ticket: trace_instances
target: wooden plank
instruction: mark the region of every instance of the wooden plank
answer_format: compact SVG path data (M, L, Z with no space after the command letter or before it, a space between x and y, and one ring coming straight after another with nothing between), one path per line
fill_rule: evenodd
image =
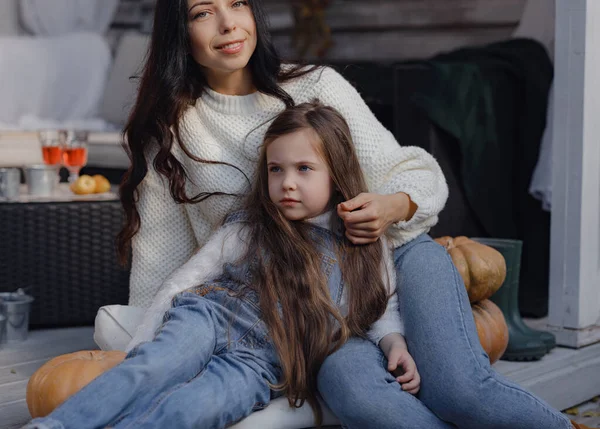
M8 403L20 400L26 397L26 387L29 380L22 380L11 383L8 383L0 386L0 404Z
M41 366L54 356L49 354L48 356L32 361L8 365L0 368L0 388L6 384L18 381L26 380Z
M596 344L578 349L571 349L560 347L553 350L539 361L531 362L513 362L499 361L493 366L498 372L537 395L559 410L563 410L586 401L600 394L600 344Z
M391 28L402 29L427 29L445 27L461 27L506 26L517 27L523 12L525 0L380 0L367 2L360 0L345 0L333 2L326 12L326 22L334 30L387 29ZM289 3L280 2L266 5L269 15L271 31L279 32L292 30L294 23Z
M30 419L25 400L26 388L30 376L42 365L50 359L59 355L79 350L98 349L93 340L93 327L67 328L31 331L26 341L10 344L4 344L0 350L0 429L16 428L20 427Z
M361 34L344 32L333 33L334 46L327 53L325 60L377 60L389 62L398 60L424 58L443 52L466 46L473 46L485 44L509 38L512 30L503 28L479 28L461 31L451 30L446 31L440 30L424 32L416 31L389 31L365 33ZM297 55L291 44L291 36L279 34L273 37L276 46L285 58L293 58Z
M29 333L27 340L19 343L5 344L0 349L0 368L12 365L21 362L29 362L79 350L98 348L93 341L93 327L80 327L76 328L71 328L33 331Z
M16 429L21 427L31 419L25 399L20 399L20 400L5 404L0 404L0 429Z

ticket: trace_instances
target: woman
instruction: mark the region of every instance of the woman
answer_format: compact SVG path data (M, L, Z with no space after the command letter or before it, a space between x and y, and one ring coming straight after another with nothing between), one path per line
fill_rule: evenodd
M227 214L241 206L241 197L254 177L259 145L269 122L285 107L317 98L341 112L348 123L370 191L341 204L337 210L346 227L346 236L355 244L372 243L385 233L396 249L394 253L407 341L421 375L421 401L441 418L459 425L477 418L480 427L568 428L570 424L562 415L528 393L503 380L491 370L477 338L464 287L444 249L425 235L447 200L447 184L436 161L422 149L399 146L391 135L374 117L353 87L333 70L283 66L271 43L260 1L210 0L157 0L153 33L136 103L125 130L132 164L122 184L121 197L126 214L126 225L119 237L121 254L126 256L129 242L133 246L129 304L146 307L165 278L188 259L198 247L202 247ZM373 367L372 362L386 361L374 344L354 339L327 359L320 373L319 387L326 402L348 427L377 427L411 427L411 412L426 407L414 407L415 397L398 389L391 393L388 388L396 381L382 365ZM374 381L371 388L364 389L363 378ZM515 422L513 415L523 419L517 426L508 425ZM348 371L364 364L362 371ZM486 413L493 405L495 413Z

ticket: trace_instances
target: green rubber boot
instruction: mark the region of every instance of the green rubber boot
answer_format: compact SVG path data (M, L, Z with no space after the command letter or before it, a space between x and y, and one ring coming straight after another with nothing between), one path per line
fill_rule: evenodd
M500 243L495 243L499 240L488 238L477 238L474 240L494 248L502 253L505 259L507 267L507 278L502 287L506 287L505 285L510 281L517 284L513 286L517 299L516 304L512 303L518 316L512 318L515 325L524 334L536 336L545 344L547 353L556 346L556 341L555 337L551 332L535 330L525 324L518 310L518 297L522 244L521 240L500 240ZM512 246L512 250L501 250L500 247L509 247ZM511 270L511 275L509 276L508 270Z
M509 333L509 341L507 349L501 359L510 361L519 360L537 360L544 356L555 344L555 339L551 333L533 330L525 325L519 312L518 295L522 241L518 240L485 238L473 238L477 242L492 247L501 253L505 259L507 268L507 275L503 284L497 292L490 298L502 311L506 321Z

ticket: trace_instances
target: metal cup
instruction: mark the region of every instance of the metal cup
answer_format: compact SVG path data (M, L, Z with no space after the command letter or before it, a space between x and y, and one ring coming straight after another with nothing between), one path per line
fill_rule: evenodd
M10 200L15 199L19 196L20 176L20 170L17 168L0 168L0 198L6 198Z
M38 165L32 165L24 167L26 179L28 186L28 191L30 195L43 196L51 196L60 180L59 171L60 166L40 164Z
M0 293L0 311L6 319L6 323L4 329L2 343L12 343L22 341L27 338L29 325L29 316L31 304L35 299L31 296L23 293L11 292Z

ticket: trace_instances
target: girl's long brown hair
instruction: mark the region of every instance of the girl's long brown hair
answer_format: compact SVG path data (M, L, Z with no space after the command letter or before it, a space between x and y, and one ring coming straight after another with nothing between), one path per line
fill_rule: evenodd
M225 195L221 193L203 192L190 196L185 193L186 173L182 164L172 153L172 146L177 143L188 157L200 163L211 164L223 164L239 170L236 166L227 163L202 159L192 154L180 138L179 121L183 114L202 94L207 83L201 68L190 54L188 28L188 0L156 0L153 28L145 63L142 71L137 98L124 130L127 142L125 148L131 163L121 183L120 196L125 214L125 224L117 238L119 259L123 264L127 263L132 238L140 229L140 216L136 206L139 197L138 188L148 170L148 161L152 162L155 170L168 179L171 196L178 203L198 203L213 195ZM280 84L313 71L317 67L304 67L299 64L288 67L281 67L282 61L272 42L268 27L267 16L261 0L249 0L256 26L257 45L248 65L252 73L254 85L258 91L279 99L288 107L294 104L292 97L281 88ZM152 161L146 158L151 147L159 148L155 157Z
M322 423L322 411L317 400L317 374L326 357L341 346L350 335L364 336L369 327L384 313L388 298L382 274L382 247L380 242L356 247L342 235L337 242L337 253L349 305L347 318L343 318L330 297L326 278L322 270L321 257L309 235L310 225L305 222L287 220L269 198L266 148L276 138L304 129L312 129L318 137L321 155L327 164L336 190L332 198L332 206L368 190L356 155L347 123L338 112L317 102L301 104L286 110L276 118L267 131L259 162L256 181L246 203L251 231L247 260L257 260L254 287L259 291L261 311L280 359L283 380L279 386L288 397L291 406L301 406L306 399L315 412L317 426ZM343 231L343 222L334 215L332 230Z

